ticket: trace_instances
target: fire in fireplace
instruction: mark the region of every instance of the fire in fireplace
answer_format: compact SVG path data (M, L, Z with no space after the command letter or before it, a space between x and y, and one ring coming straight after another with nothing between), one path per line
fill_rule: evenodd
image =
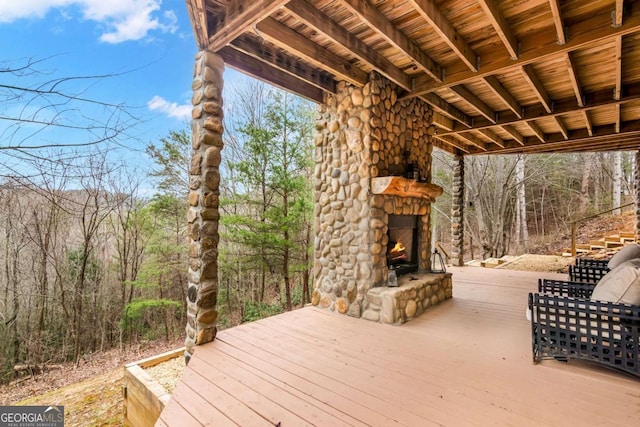
M388 228L387 265L395 269L397 275L407 274L418 270L418 217L411 215L389 215Z

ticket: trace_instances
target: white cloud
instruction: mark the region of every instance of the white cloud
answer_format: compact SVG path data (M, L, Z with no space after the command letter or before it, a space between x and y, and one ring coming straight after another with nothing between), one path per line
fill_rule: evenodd
M191 105L186 104L180 105L174 102L170 102L159 96L154 96L147 104L148 108L152 111L156 111L166 115L172 118L182 120L186 120L190 118L192 109Z
M162 0L24 0L20 1L12 0L0 0L0 22L9 23L21 19L42 19L51 9L58 9L63 16L71 16L72 12L68 9L77 8L81 13L81 19L97 22L103 30L100 40L107 43L119 43L129 40L138 40L144 38L152 31L160 31L166 33L175 33L177 29L177 18L173 11L160 12Z

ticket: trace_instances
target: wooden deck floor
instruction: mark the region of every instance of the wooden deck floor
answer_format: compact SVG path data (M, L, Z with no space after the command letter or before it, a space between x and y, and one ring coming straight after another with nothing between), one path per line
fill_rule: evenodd
M530 326L525 317L527 292L535 290L536 280L542 274L466 267L453 269L454 297L402 326L389 326L349 317L310 307L219 332L215 342L198 347L171 400L161 415L157 426L250 426L277 425L414 426L447 425L451 426L640 425L640 381L604 368L577 362L563 363L552 360L535 365L531 361Z

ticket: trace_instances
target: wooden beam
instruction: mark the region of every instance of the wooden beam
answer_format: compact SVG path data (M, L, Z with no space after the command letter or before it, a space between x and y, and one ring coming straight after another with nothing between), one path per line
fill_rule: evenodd
M518 58L518 43L503 15L500 9L500 6L496 0L477 0L502 41L510 56L514 60Z
M464 127L471 128L473 120L463 112L451 105L435 94L430 93L421 97L424 101L431 105L433 108L446 116L452 119L461 123Z
M577 99L578 106L583 107L584 103L582 88L577 72L577 68L571 52L567 52L566 57L567 67L572 85Z
M205 6L205 0L187 0L186 2L187 8L193 31L198 47L201 50L207 49L209 44L207 18L207 14Z
M565 140L569 140L569 133L565 125L560 117L561 116L554 116L554 119L556 123L560 129L560 132L563 136Z
M461 132L456 135L464 139L471 145L476 147L481 150L486 152L487 150L487 145L485 142L468 132Z
M323 68L328 72L335 74L338 78L348 82L357 86L363 86L368 80L368 75L358 67L346 61L342 58L328 50L316 44L272 18L268 18L257 24L256 28L260 36L271 43L301 58L305 61L319 68Z
M489 53L482 56L482 68L476 72L470 71L466 65L458 64L453 64L445 69L446 80L440 84L425 76L416 78L413 91L407 94L405 98L415 97L444 88L472 82L478 78L492 75L509 73L527 64L542 62L556 56L581 49L590 46L607 43L616 37L640 32L640 4L632 3L632 10L625 15L625 25L615 28L611 26L611 16L610 11L600 13L575 24L568 28L573 37L563 45L558 44L555 36L547 30L543 30L520 37L520 56L516 61L506 57L501 52Z
M411 90L413 86L413 82L406 73L398 68L385 57L372 49L367 45L330 18L330 17L314 7L304 0L293 0L286 5L287 11L294 16L305 23L307 26L324 35L345 48L361 60L377 70L387 78L406 90Z
M470 129L478 130L484 128L490 128L496 125L504 125L521 123L525 121L586 111L590 111L597 108L629 103L640 100L640 83L625 85L624 91L624 96L619 100L614 100L612 94L611 88L603 89L596 92L584 93L585 103L584 107L578 107L574 96L560 100L554 101L554 109L551 113L547 113L544 107L540 104L536 104L523 108L522 118L519 118L512 114L509 117L506 112L500 114L499 118L495 124L481 117L474 118L473 123L471 127L454 124L454 129L448 133L453 133Z
M441 66L430 57L412 40L401 31L390 21L372 4L366 0L342 0L342 4L348 8L352 13L359 18L391 44L401 51L415 62L418 67L438 82L443 82L443 71Z
M479 132L489 139L500 148L504 148L505 146L504 140L498 135L496 134L492 131L488 129L481 129L477 131Z
M534 133L537 138L542 142L546 142L546 137L544 133L540 127L538 126L534 120L530 120L532 121L525 121L525 123Z
M542 83L538 77L532 65L528 64L522 67L523 75L525 79L529 84L532 89L544 107L547 113L551 113L552 109L552 105L550 97L547 92Z
M451 118L447 117L442 114L438 112L433 112L432 119L433 124L441 128L448 130L453 130L453 121Z
M614 27L618 27L622 26L623 20L624 10L624 0L615 0L615 7L613 19L613 25Z
M433 29L449 46L469 68L473 72L478 71L478 58L474 51L467 44L462 37L453 27L443 14L442 14L433 0L408 0L408 3L413 6L416 11L426 20Z
M209 28L209 50L218 51L258 22L275 12L289 1L287 0L229 0L224 8L224 12L216 15L217 20Z
M591 119L590 114L588 110L583 110L582 112L586 127L589 136L593 136L593 125Z
M503 102L518 118L522 118L522 108L517 100L513 96L500 82L495 76L487 76L483 78L483 79L495 95L500 98Z
M560 8L560 0L549 0L551 10L556 31L557 36L558 44L562 45L566 44L567 40L562 16Z
M292 92L317 103L323 103L323 91L320 89L302 80L264 63L235 49L231 46L226 46L218 51L226 64L239 71L276 86L284 90Z
M509 125L505 125L507 126L502 126L503 131L504 130L512 136L519 144L524 146L525 144L525 140L524 138L516 129Z
M299 78L319 88L331 93L336 93L336 84L333 76L318 72L318 70L309 66L290 56L281 50L273 46L265 43L261 43L253 37L245 34L238 37L231 44L233 48L287 73L291 75Z
M496 121L495 112L485 103L481 100L474 94L462 85L449 88L459 96L473 108L477 111L488 120L495 122Z
M615 126L615 130L616 134L621 132L621 128L622 120L621 113L622 113L620 104L615 105L615 113L616 117Z
M594 127L592 136L584 129L572 131L572 138L569 142L560 134L549 135L546 143L542 143L536 138L528 138L525 147L517 144L506 145L505 148L491 150L491 154L502 154L544 152L560 152L599 151L612 151L625 149L628 150L640 148L640 119L622 123L619 134L615 132L615 126L609 125Z
M622 95L622 87L623 81L622 74L622 58L623 40L622 36L616 38L615 65L615 80L614 99L619 100Z
M436 138L441 141L455 149L467 154L471 152L470 151L463 143L457 141L451 137L444 137L437 135L435 135Z

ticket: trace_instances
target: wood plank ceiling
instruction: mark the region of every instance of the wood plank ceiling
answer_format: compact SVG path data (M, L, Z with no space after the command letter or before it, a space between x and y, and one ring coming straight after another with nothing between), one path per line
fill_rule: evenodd
M437 127L436 146L448 152L462 154L559 152L636 150L640 147L640 2L627 0L314 0L186 0L198 46L218 52L229 66L318 102L322 102L324 92L335 92L337 80L361 86L366 82L368 73L375 70L402 88L404 98L419 97L432 106Z

